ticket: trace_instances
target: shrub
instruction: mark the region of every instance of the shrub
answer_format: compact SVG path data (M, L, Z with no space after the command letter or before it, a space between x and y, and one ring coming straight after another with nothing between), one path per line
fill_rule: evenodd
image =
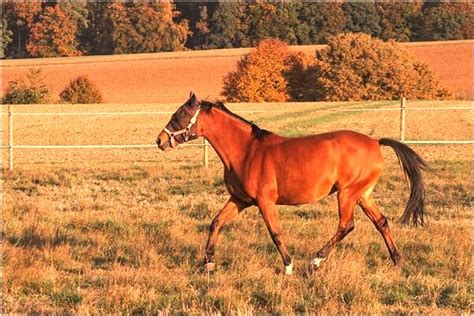
M83 104L102 103L102 97L99 91L96 87L87 77L83 76L79 76L79 77L71 81L69 85L60 93L60 98L62 102L66 103L79 104Z
M41 69L30 69L26 76L26 80L22 78L14 81L10 81L8 86L5 95L2 100L2 103L7 104L36 104L47 103L50 98L50 90L43 82L44 79L41 75Z
M271 102L269 101L282 102L287 101L290 97L287 91L287 80L284 75L284 71L288 68L285 62L289 54L287 44L277 39L267 39L258 43L255 49L241 59L238 63L237 70L228 74L224 79L224 86L222 94L229 102Z
M444 89L440 88L439 84L426 64L415 60L411 55L395 42L384 42L365 34L353 34L349 33L333 37L328 42L328 47L317 52L314 70L316 79L315 94L317 100L335 101L356 100L398 99L402 96L413 99L436 99L445 98L450 94Z

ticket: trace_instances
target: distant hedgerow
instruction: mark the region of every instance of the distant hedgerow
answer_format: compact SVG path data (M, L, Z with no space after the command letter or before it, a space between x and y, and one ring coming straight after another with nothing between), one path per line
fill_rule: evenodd
M41 69L30 69L26 76L26 80L22 78L9 82L5 95L2 99L2 103L7 104L36 104L47 103L50 98L50 90L43 82L44 79L41 75Z
M60 93L60 98L63 103L80 104L85 104L102 103L103 99L101 94L97 88L86 76L80 76L75 79L71 81L69 85Z

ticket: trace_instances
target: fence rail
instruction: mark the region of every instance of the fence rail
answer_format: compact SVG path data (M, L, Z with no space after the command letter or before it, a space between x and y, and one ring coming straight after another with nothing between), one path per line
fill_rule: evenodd
M146 111L139 111L137 112L20 112L13 114L16 116L91 116L95 115L102 116L111 116L118 115L116 116L125 115L154 115L173 114L175 111L154 111L150 112ZM285 112L283 111L276 111L254 110L249 110L247 111L237 111L237 113L258 113L279 112ZM10 111L9 109L9 113L2 113L3 116L9 115Z
M8 113L2 113L2 116L8 116L8 122L9 141L8 145L2 145L1 148L8 148L9 156L9 170L13 170L14 164L14 149L112 149L151 148L156 148L156 144L105 144L83 145L36 145L14 144L14 122L13 117L18 116L113 116L142 115L169 115L175 113L171 111L113 112L13 112L13 105L8 105ZM365 108L343 109L321 109L320 112L356 112L379 111L400 111L400 141L410 144L474 144L474 140L405 140L406 122L406 111L419 111L428 110L432 111L443 110L474 110L474 107L470 106L436 107L406 107L406 98L400 99L400 107L380 108ZM191 143L179 145L179 147L203 147L203 162L205 167L208 167L209 154L208 151L209 143L205 140L201 143ZM280 111L252 110L242 110L235 113L278 113L289 112L284 110Z
M92 116L96 115L100 116L141 115L154 115L173 114L175 111L139 111L137 112L17 112L11 115L18 116ZM390 108L365 108L343 109L321 109L320 112L355 112L378 111L401 111L401 107L392 107ZM474 107L466 106L457 106L453 107L415 107L405 108L405 110L413 111L414 110L428 110L432 111L441 110L474 110ZM235 113L282 113L289 112L286 110L240 110ZM7 113L2 113L3 116L9 116L10 111Z

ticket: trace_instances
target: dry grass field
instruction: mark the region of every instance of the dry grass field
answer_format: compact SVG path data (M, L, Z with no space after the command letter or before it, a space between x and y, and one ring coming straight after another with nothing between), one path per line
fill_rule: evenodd
M58 96L59 92L73 79L80 75L85 75L97 84L103 94L105 102L114 103L154 103L177 102L192 89L199 92L203 96L218 98L222 88L222 79L229 72L235 70L238 60L250 50L248 48L201 51L111 56L93 56L70 58L29 59L17 60L4 60L2 66L3 94L8 82L23 77L30 68L42 68L47 85L51 86L54 96ZM465 99L473 99L473 40L461 41L406 43L402 44L413 54L426 62L437 75L443 85L453 92L455 97ZM322 49L323 45L294 46L292 50L301 50L312 55L318 49Z
M355 229L334 251L320 269L312 270L309 263L315 252L332 236L337 226L337 205L334 195L314 205L279 208L286 242L295 259L295 274L290 277L283 276L281 261L256 207L248 209L223 229L216 253L217 270L212 276L200 271L209 223L227 199L220 161L212 154L209 168L202 168L202 148L189 147L161 153L156 149L111 150L73 149L69 150L19 149L15 151L15 171L3 171L3 312L94 313L144 313L168 312L179 313L423 313L452 314L469 313L473 303L471 221L473 147L461 145L413 145L414 149L428 161L434 172L425 174L429 225L422 228L405 227L397 223L408 197L405 181L392 150L385 148L386 170L375 190L377 199L389 221L404 260L399 267L393 267L381 237L362 212L356 211ZM396 102L279 104L230 104L234 111L267 110L271 113L241 113L264 128L286 135L299 135L339 129L352 129L377 137L398 137L398 112L335 112L347 108L387 108L397 106ZM169 115L142 115L144 116L15 117L15 143L20 144L152 144ZM407 139L471 139L473 110L407 111ZM81 112L174 110L177 105L108 104L77 106L53 105L15 107L15 112ZM408 107L472 105L472 102L420 102L408 102Z

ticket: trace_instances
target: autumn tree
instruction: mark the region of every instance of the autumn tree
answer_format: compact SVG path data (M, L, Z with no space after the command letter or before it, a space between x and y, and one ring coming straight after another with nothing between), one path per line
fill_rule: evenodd
M444 40L473 38L473 4L469 1L443 0L439 2L416 0L405 2L400 0L359 2L332 0L328 2L279 1L271 2L260 1L238 2L175 3L156 0L109 1L61 0L44 1L4 0L2 4L3 17L2 21L3 49L6 57L57 56L73 56L80 53L91 54L117 54L183 50L185 47L199 49L243 47L255 46L261 40L272 37L293 45L325 43L329 37L345 32L362 32L386 40L408 41L413 40Z
M90 12L89 19L90 21L88 30L86 31L88 39L95 42L87 49L93 54L114 54L137 53L183 50L189 33L189 27L186 19L179 22L174 21L179 15L172 3L144 2L126 2L101 3L89 3L88 6Z
M8 24L7 20L3 17L2 18L2 37L1 39L2 41L0 49L0 58L4 58L5 56L5 48L11 43L12 39L12 33L8 28Z
M418 0L417 1L407 2L398 1L376 2L376 9L379 16L379 21L381 29L379 36L381 39L386 40L392 39L401 42L407 42L413 39L416 35L416 29L421 19L421 14L422 2Z
M81 37L81 46L87 54L93 55L100 54L112 54L113 50L112 51L113 43L110 35L112 31L112 24L107 14L109 3L103 2L97 2L87 2L86 6L87 14L87 26Z
M248 38L249 46L254 46L260 41L267 38L277 38L291 45L295 45L298 44L298 26L300 22L298 19L298 10L301 4L295 3L271 3L259 2L246 5L246 13L243 23L248 26L247 36Z
M473 4L469 1L440 1L442 2L428 3L424 4L424 11L422 24L420 32L420 39L425 40L449 40L468 39L473 38L474 10Z
M77 47L78 43L76 36L77 30L77 25L75 21L62 10L60 5L56 4L55 6L49 6L45 7L38 20L31 25L30 34L27 45L27 50L31 56L38 57L77 56L81 54Z
M346 2L341 6L346 19L345 32L361 32L387 40L392 39L399 41L409 41L416 36L416 31L421 17L422 1L418 0L407 2L396 0L392 1L373 1L357 3L353 2Z
M441 88L438 82L426 64L416 60L396 42L384 42L362 33L356 34L349 33L336 36L329 40L328 47L317 52L314 70L316 79L315 91L318 100L334 101L396 99L403 97L414 99L424 99L443 98L448 95L447 91Z
M208 48L222 48L243 47L248 46L247 33L248 27L243 23L245 16L245 8L241 3L223 2L224 3L219 3L212 16L209 23L210 27L208 35L206 40L208 41Z
M2 3L2 9L3 17L5 20L5 24L12 35L10 45L3 45L6 57L27 57L28 53L26 48L31 26L38 16L41 11L41 3L36 1L18 0L19 1L6 1Z
M190 34L185 44L187 48L202 49L207 49L209 45L208 40L208 36L211 31L210 28L210 20L216 8L220 4L217 2L185 2L177 1L175 3L177 11L181 13L180 18L188 20Z
M78 48L81 52L86 53L88 48L87 43L88 40L86 31L89 25L89 10L87 5L87 1L83 0L62 0L57 2L66 15L73 20L77 26L76 36L78 43Z
M335 2L331 2L329 3L304 3L299 10L299 19L301 22L299 26L298 37L298 42L301 44L316 44L325 43L329 37L337 34L343 31L346 23L346 19L343 12L341 3Z
M178 17L180 13L174 10L174 4L167 2L163 3L150 3L138 4L131 8L129 12L133 27L138 36L138 42L131 52L148 52L171 51L176 51L183 50L189 31L188 20L182 20L178 23L174 22L174 18Z
M254 3L220 3L209 20L209 43L212 48L237 47L243 47L254 46L260 41L267 38L277 38L289 44L310 44L323 42L325 37L343 30L344 20L340 4L287 2L270 3L264 2L256 2Z
M195 36L192 38L195 39L196 44L193 45L194 48L199 48L203 49L207 48L209 44L208 41L208 35L210 32L209 23L209 19L208 10L207 6L203 5L204 6L199 6L199 19L195 24Z
M259 42L255 49L241 59L238 63L237 70L229 73L224 79L224 86L222 95L226 97L228 101L235 102L284 102L291 99L292 94L296 96L300 91L296 89L291 91L288 90L288 81L296 82L305 78L301 76L297 77L291 72L298 69L305 70L309 63L302 55L295 55L290 52L286 43L277 39L267 39ZM297 99L303 96L297 96Z
M130 12L131 11L124 3L116 2L109 5L106 12L110 25L109 32L111 33L106 35L110 36L111 40L109 42L111 46L105 48L110 49L113 54L123 54L135 52L135 47L137 47L141 41L140 35L133 26L131 19Z
M345 32L360 32L368 34L374 36L379 36L382 30L380 24L380 18L377 11L374 1L369 1L365 2L344 2L342 5L342 9L344 13L346 19Z

